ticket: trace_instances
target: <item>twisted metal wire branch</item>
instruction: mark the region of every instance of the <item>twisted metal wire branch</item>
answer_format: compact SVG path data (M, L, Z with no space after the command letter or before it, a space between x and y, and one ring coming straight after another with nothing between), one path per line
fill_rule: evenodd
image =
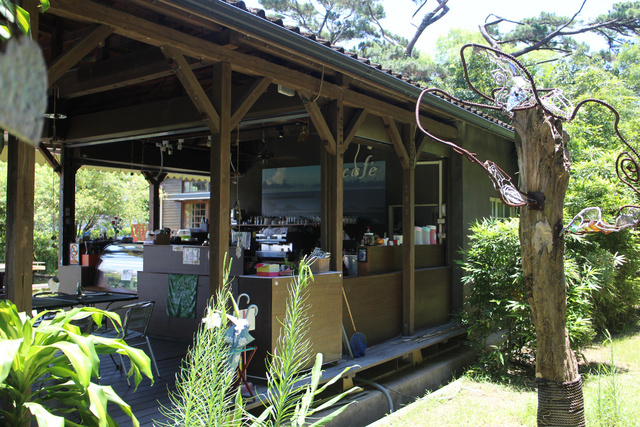
M475 44L467 44L461 48L460 52L466 84L478 95L494 104L484 104L462 100L440 89L425 89L418 98L415 111L417 127L426 135L433 140L448 147L484 169L493 183L503 203L513 207L536 204L535 201L516 188L511 178L491 160L480 161L475 154L452 142L440 139L423 128L420 119L420 106L425 93L431 93L469 107L501 111L513 118L513 112L526 110L539 107L546 115L562 121L571 122L583 105L593 102L608 108L615 116L614 127L616 135L628 147L628 151L623 151L616 160L616 170L618 178L640 196L640 191L636 186L640 186L640 156L637 150L628 143L621 133L618 126L620 117L616 109L604 101L592 98L581 101L573 109L571 102L565 97L560 89L538 89L529 71L514 57L492 47ZM636 227L640 222L640 207L633 205L626 205L619 209L615 225L603 222L601 209L596 207L583 209L560 233L570 231L577 234L592 232L603 232L608 233ZM469 76L469 68L465 55L466 49L472 49L473 53L484 56L497 67L490 72L498 87L493 88L490 95L484 93L473 84Z

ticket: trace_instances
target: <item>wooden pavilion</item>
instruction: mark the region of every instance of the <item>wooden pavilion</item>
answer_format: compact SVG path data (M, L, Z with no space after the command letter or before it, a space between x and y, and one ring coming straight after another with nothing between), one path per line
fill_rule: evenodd
M234 176L241 174L258 176L265 164L258 155L266 139L284 136L287 142L272 151L292 154L273 158L270 167L315 164L321 167L321 247L333 254L343 254L344 208L343 168L359 147L370 147L386 159L386 205L396 205L404 243L393 258L383 254L368 276L344 279L356 321L375 342L383 342L401 334L412 335L419 329L445 324L462 304L463 292L459 270L453 263L464 246L469 222L490 214L492 199L497 197L483 171L415 131L415 102L422 89L412 81L313 36L268 19L262 10L248 10L242 2L211 0L51 0L51 7L45 14L32 13L33 28L48 64L50 115L38 150L61 175L60 263L69 263L69 243L75 239L74 214L75 172L84 166L140 171L150 183L150 228L160 228L159 185L168 174L200 175L211 182L209 213L210 233L209 288L212 293L221 283L230 230L229 212L233 204ZM32 204L34 149L13 140L9 146L9 205L7 275L7 294L23 310L31 309L31 266ZM513 130L488 116L429 94L421 107L421 123L433 133L497 162L510 175L516 170ZM420 261L414 230L416 206L428 199L438 208L440 251L426 262ZM260 188L242 183L248 205L260 212ZM434 173L416 174L417 167L423 163L438 166ZM304 145L295 147L304 125L310 130ZM333 256L331 270L341 271L342 257ZM172 146L171 156L159 148L164 144ZM34 12L34 0L22 2Z

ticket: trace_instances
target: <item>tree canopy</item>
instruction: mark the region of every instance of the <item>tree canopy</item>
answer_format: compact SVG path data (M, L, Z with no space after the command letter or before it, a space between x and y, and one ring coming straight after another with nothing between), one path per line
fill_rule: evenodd
M126 232L131 223L148 223L149 207L149 197L148 184L139 173L134 174L80 169L76 176L76 223L78 236L90 230L95 239L100 233L112 238L114 234L110 222L116 216L122 219ZM48 272L55 272L58 264L58 256L59 176L47 165L36 165L35 172L34 217L34 260L46 262ZM0 179L0 259L4 260L5 256L6 179ZM7 176L7 164L0 161L0 176Z
M382 38L386 36L379 21L385 17L384 9L379 0L308 0L304 1L288 0L260 0L260 4L267 9L274 12L276 17L292 20L298 26L318 36L326 39L333 44L342 41L361 39L369 37Z
M543 12L537 17L526 18L520 21L515 21L493 14L489 15L479 28L485 40L491 47L509 52L512 56L517 57L536 50L549 50L568 55L577 49L577 43L573 36L590 32L601 36L605 38L610 49L618 49L631 38L640 34L640 2L615 3L608 14L601 15L588 21L583 21L578 17L587 0L584 0L581 7L573 16L567 17L560 16L547 12ZM514 24L515 28L505 32L499 31L499 24L508 23Z

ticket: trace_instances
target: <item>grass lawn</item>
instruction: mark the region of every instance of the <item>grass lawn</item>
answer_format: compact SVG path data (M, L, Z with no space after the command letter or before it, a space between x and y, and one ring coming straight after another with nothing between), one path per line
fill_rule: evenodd
M466 375L375 423L375 427L429 425L446 426L536 426L537 396L531 375L522 374L506 378L500 382L479 379ZM640 366L640 323L625 332L613 336L613 341L604 340L585 350L580 361L580 369L583 377L586 421L588 426L640 426Z

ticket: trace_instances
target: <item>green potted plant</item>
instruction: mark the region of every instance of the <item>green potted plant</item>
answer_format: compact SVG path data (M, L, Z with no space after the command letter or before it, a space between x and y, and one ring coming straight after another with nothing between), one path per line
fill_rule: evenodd
M117 314L94 308L86 307L56 312L53 318L48 318L53 312L43 312L33 317L18 311L12 301L2 300L0 304L0 399L5 403L0 410L0 425L17 426L28 425L34 417L39 426L61 426L65 425L80 426L106 426L115 424L107 411L107 404L112 401L131 417L134 427L139 425L129 405L120 398L108 384L104 386L92 381L99 379L100 354L120 353L128 356L132 362L128 375L134 375L136 388L144 375L153 381L149 358L142 350L131 348L122 339L109 339L93 335L82 334L80 328L73 323L81 322L91 316L93 321L100 327L105 316L111 320L116 328L121 328L120 318ZM79 419L79 425L69 420L70 416Z

